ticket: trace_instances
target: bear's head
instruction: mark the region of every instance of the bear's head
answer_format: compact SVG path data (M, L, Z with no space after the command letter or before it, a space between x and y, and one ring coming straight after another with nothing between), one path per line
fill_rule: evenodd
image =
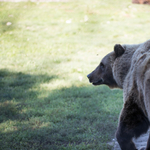
M114 47L114 51L108 54L104 57L100 63L96 68L96 69L89 74L87 76L89 80L89 82L93 84L94 85L99 85L103 84L107 85L111 88L115 88L119 87L117 83L114 78L113 71L113 69L114 63L116 59L121 57L125 51L125 50L120 44L116 44Z

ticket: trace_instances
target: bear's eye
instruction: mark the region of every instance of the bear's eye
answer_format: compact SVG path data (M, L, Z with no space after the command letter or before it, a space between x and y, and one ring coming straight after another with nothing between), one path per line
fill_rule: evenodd
M105 67L103 63L100 63L100 67L103 71Z

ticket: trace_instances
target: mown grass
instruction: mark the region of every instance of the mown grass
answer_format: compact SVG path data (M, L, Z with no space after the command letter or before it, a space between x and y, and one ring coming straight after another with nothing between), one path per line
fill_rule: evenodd
M113 50L113 46L117 43L138 43L149 39L150 30L149 29L150 23L149 16L150 10L148 5L133 5L130 0L122 1L116 0L112 1L108 0L101 1L97 0L87 1L83 0L77 1L78 0L65 3L39 3L41 2L33 3L29 2L21 3L0 2L0 99L0 150L6 150L10 149L15 150L25 150L29 149L46 150L85 150L104 150L113 148L107 144L114 136L117 125L119 113L122 107L122 90L111 90L106 86L94 87L88 83L86 75L94 69L105 54Z

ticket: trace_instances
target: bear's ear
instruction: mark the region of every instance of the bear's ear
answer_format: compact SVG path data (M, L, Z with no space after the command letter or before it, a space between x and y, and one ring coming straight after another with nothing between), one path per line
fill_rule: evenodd
M116 55L116 57L118 57L122 55L125 51L125 50L120 44L116 44L114 47L114 51Z

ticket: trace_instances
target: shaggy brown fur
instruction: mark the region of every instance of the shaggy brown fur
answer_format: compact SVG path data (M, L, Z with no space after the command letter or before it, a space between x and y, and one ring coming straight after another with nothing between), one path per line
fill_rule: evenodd
M132 140L133 137L138 137L147 131L149 127L150 123L150 40L143 43L135 45L122 45L122 46L118 44L114 46L114 51L110 53L104 57L99 65L93 72L88 75L89 81L94 85L98 85L105 84L112 88L119 88L123 89L123 93L124 105L120 115L118 128L116 134L116 136L122 150L137 150ZM149 137L146 150L150 150L150 139Z

